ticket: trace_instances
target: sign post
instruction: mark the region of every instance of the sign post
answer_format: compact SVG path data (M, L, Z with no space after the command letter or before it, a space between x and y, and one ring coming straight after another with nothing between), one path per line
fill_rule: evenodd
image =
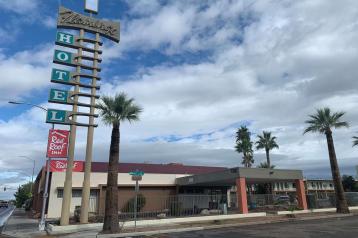
M132 181L136 181L135 192L134 210L134 216L135 230L136 232L137 215L138 200L139 186L139 181L141 181L144 174L144 172L137 170L128 174L132 175Z
M87 140L85 164L80 219L81 224L88 223L89 196L90 194L90 177L92 158L94 128L97 127L94 120L98 115L95 114L96 101L99 97L96 92L101 88L97 85L97 81L101 79L97 74L102 70L99 66L102 60L100 56L102 52L99 47L103 45L100 35L115 42L119 43L119 23L115 22L100 20L80 14L64 7L60 6L57 23L57 28L79 30L79 35L70 34L61 30L56 33L56 45L78 50L75 54L63 49L55 49L53 57L53 63L64 66L76 68L74 72L64 69L53 68L50 82L74 86L74 90L70 91L55 89L50 89L49 102L63 104L72 105L72 111L68 111L53 109L49 109L47 115L46 122L66 125L70 125L70 132L68 150L68 157L63 196L60 225L68 225L69 221L72 187L72 174L77 126L87 127ZM86 11L93 13L97 13L98 9L98 0L87 0L85 3ZM84 116L88 117L88 123L77 123L77 117ZM79 102L79 97L89 97L90 104ZM85 107L89 108L89 113L79 112L79 107ZM90 89L90 93L86 93L80 92L82 88ZM91 33L95 35L95 38L88 38L89 34L85 33ZM90 83L83 81L89 79Z

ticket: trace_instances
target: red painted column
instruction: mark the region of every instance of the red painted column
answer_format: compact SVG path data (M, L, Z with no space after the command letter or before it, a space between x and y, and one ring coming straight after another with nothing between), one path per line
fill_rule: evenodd
M247 196L246 187L246 179L244 178L238 178L236 179L236 183L237 193L236 191L237 199L237 205L241 214L243 214L248 213Z
M307 210L308 209L306 197L305 190L304 181L302 180L297 180L295 181L296 185L296 190L298 199L298 203L299 207L305 210Z

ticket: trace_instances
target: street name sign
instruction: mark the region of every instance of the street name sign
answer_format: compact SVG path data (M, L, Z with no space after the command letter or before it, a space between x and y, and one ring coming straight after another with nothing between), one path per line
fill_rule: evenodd
M135 181L141 181L142 179L142 175L143 177L144 173L143 171L135 170L137 171L133 171L128 174L132 176L132 180Z

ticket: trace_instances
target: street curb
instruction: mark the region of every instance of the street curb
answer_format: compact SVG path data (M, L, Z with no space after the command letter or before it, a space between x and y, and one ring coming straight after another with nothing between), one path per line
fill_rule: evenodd
M151 227L158 226L182 224L186 224L196 222L208 222L218 220L225 220L240 219L261 217L265 217L268 215L263 212L259 213L239 214L224 215L202 216L191 217L171 218L164 219L144 220L137 221L137 227ZM49 224L47 228L48 234L53 235L59 235L72 233L84 231L99 231L103 228L103 223L96 223L92 224L76 225L60 226L56 226ZM134 220L129 222L125 222L124 225L125 228L129 228L134 227Z
M289 218L281 219L273 221L265 221L251 222L231 224L216 225L197 227L182 228L176 229L158 230L152 231L136 232L117 234L100 234L96 235L96 238L113 238L128 237L145 236L161 234L176 233L195 231L224 228L237 227L257 225L270 224L290 222L304 221L313 220L327 219L334 218L340 218L354 216L354 214L338 214L336 215L328 215L312 217L293 218Z

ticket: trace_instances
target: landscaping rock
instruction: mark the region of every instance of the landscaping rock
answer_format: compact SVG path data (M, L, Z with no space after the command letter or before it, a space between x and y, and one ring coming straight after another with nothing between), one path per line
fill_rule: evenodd
M157 215L157 218L161 219L166 218L166 214L165 213L161 213Z
M210 215L210 213L208 209L204 209L199 213L202 215Z

